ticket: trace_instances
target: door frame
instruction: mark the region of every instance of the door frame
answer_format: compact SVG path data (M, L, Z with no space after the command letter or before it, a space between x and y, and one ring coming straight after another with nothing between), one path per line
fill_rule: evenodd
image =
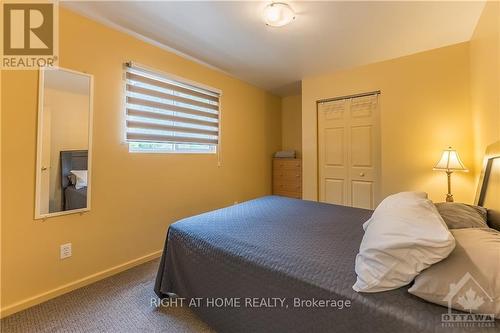
M320 202L320 171L319 156L320 152L319 131L319 104L329 102L346 99L349 99L373 95L377 95L378 98L375 118L377 123L375 137L374 139L377 145L379 152L378 160L375 163L377 167L377 177L379 181L375 188L374 194L375 198L374 206L376 207L381 201L382 169L382 154L381 131L381 98L382 94L381 90L375 90L375 91L341 96L316 100L316 189L317 187L316 196L316 201Z

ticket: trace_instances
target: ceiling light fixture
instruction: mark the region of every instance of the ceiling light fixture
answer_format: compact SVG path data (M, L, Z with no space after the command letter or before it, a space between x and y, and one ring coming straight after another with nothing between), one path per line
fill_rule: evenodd
M286 3L275 2L268 5L264 8L263 17L265 24L271 26L276 27L280 27L288 24L295 19L295 14L292 8Z

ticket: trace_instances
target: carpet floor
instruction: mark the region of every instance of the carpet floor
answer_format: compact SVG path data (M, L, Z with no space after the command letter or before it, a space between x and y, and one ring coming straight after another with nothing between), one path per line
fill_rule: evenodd
M2 319L0 325L2 333L19 332L125 332L214 332L187 307L156 307L151 304L151 298L157 297L153 291L154 280L160 260L154 260L53 299Z

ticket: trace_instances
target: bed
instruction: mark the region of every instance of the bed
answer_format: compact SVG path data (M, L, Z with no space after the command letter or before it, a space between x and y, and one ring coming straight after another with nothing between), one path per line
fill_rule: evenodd
M371 215L373 211L274 196L268 196L182 220L170 226L155 285L155 292L161 299L175 294L183 298L203 298L202 302L190 308L218 332L447 332L451 329L441 326L441 315L448 309L424 301L408 293L408 286L390 291L372 294L357 293L351 288L355 281L354 262L363 234L362 225ZM492 332L495 328L474 328L475 332ZM454 327L453 331L470 332L470 329ZM324 300L323 307L313 300ZM225 301L227 306L220 307L216 304Z
M71 150L69 151L60 151L61 173L61 188L63 208L64 211L83 208L87 208L87 187L80 188L78 189L70 182L71 170L88 170L88 150Z

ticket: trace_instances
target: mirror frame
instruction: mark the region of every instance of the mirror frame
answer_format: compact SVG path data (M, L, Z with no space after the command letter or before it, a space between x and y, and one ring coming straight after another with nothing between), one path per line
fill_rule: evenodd
M51 217L78 213L83 214L83 213L91 210L91 196L92 174L92 149L93 127L93 98L94 92L93 75L61 67L40 67L39 72L38 97L37 138L37 151L35 164L36 170L35 195L35 203L34 220L44 220ZM44 214L40 214L41 200L40 192L41 186L41 177L42 145L42 129L44 109L44 82L45 72L50 70L59 70L84 76L89 78L89 104L88 145L88 174L87 197L87 207L72 210L55 212Z

